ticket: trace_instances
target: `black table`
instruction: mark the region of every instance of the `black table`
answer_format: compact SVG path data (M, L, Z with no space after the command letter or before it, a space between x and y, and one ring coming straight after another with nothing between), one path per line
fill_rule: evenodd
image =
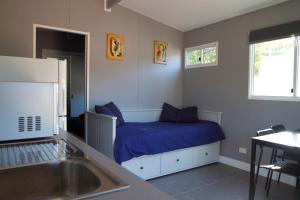
M268 147L285 150L283 151L287 152L292 153L300 155L300 132L284 131L285 132L281 132L267 135L263 136L254 137L252 138L251 157L250 179L249 190L249 200L254 200L255 192L255 174L256 152L256 147L257 145L261 145L267 147Z

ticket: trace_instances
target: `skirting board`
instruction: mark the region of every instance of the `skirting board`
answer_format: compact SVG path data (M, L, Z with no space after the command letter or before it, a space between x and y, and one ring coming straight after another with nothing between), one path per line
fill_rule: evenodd
M220 163L236 168L249 172L250 172L250 164L246 162L241 161L227 157L223 156L220 156L219 159L219 163ZM282 174L281 177L280 182L293 186L296 186L296 178L293 177L288 175ZM259 175L265 177L267 177L267 170L263 169L261 169ZM273 177L274 180L277 180L278 176L278 172L274 172Z

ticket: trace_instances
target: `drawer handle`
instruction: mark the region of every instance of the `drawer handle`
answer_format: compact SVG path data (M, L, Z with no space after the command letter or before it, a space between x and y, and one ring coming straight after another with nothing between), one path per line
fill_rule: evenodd
M181 160L179 159L175 160L178 162Z
M145 168L142 166L139 168L142 170Z
M205 155L207 156L208 154L206 151Z

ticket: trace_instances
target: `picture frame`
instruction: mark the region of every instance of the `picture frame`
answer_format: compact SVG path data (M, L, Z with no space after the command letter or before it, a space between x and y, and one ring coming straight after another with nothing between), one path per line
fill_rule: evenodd
M107 35L107 52L106 50L107 59L112 60L123 61L124 59L124 48L125 36L121 34L109 33Z
M167 55L168 43L163 41L154 41L154 63L156 64L160 64L167 65Z

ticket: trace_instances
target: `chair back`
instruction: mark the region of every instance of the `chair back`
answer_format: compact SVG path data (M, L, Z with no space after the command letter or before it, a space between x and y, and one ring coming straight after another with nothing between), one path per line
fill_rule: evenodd
M285 126L281 124L277 124L279 125L272 125L271 128L275 133L279 132L284 131L286 130Z
M273 129L269 128L261 130L258 130L256 133L257 136L261 136L270 134L275 133Z

